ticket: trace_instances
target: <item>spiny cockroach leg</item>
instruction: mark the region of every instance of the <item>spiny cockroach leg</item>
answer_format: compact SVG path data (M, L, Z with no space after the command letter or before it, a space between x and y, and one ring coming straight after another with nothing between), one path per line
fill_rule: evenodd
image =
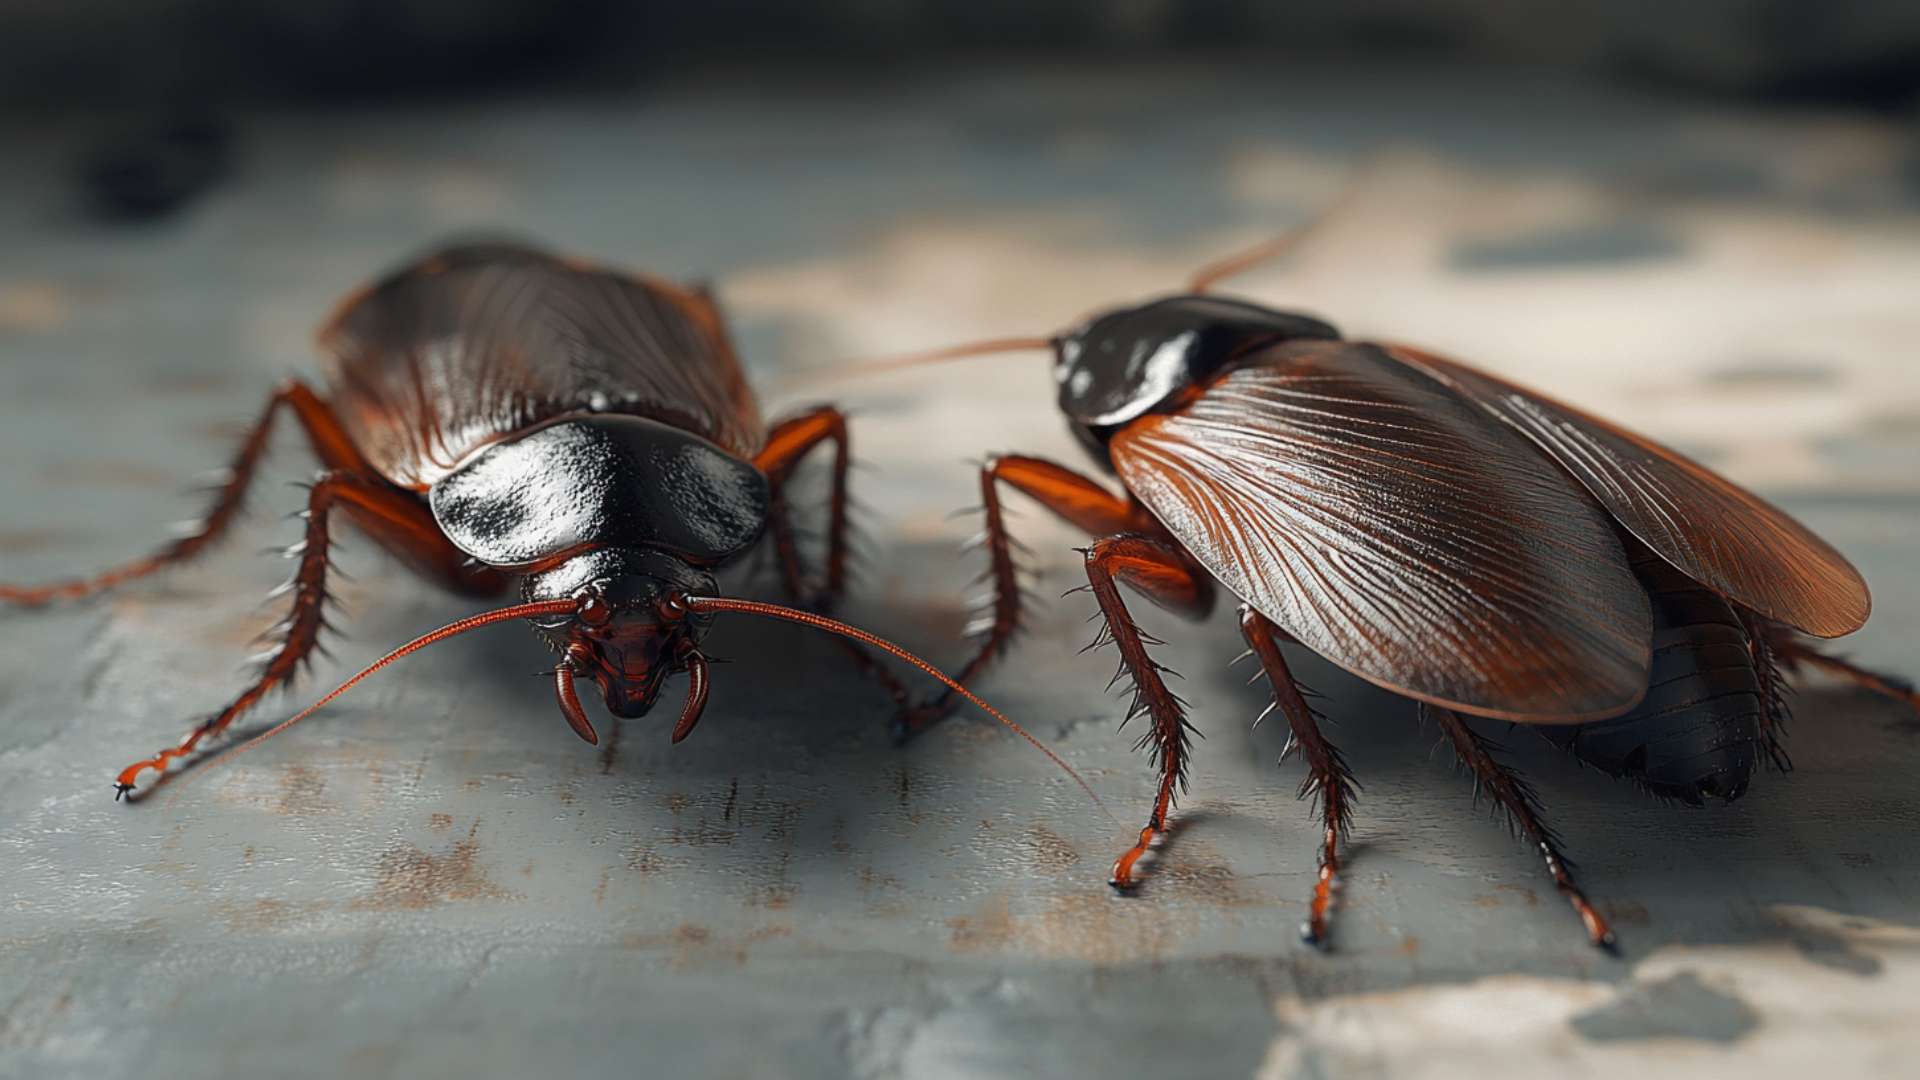
M980 581L991 586L989 604L976 623L981 645L956 676L960 683L969 684L1006 650L1021 629L1026 595L1015 550L1021 547L1008 528L998 485L1004 483L1025 494L1062 519L1096 537L1149 527L1151 523L1139 512L1096 481L1044 459L1015 455L996 455L983 462L979 473L980 509L985 522L977 544L988 552L989 566ZM896 720L896 736L906 738L926 728L948 713L957 700L949 691L913 709Z
M1578 915L1592 944L1612 951L1617 940L1607 923L1574 882L1570 865L1561 851L1559 838L1541 817L1538 797L1528 782L1498 760L1491 745L1450 709L1423 706L1435 719L1452 744L1458 759L1474 773L1477 794L1484 791L1541 855L1556 886Z
M1871 671L1842 658L1825 653L1808 644L1792 630L1777 624L1770 624L1765 629L1768 644L1779 661L1788 671L1798 674L1803 665L1813 667L1899 702L1920 713L1920 691L1904 679Z
M179 743L121 771L115 784L117 796L130 792L142 771L161 770L194 752L203 741L219 734L276 688L290 685L305 661L320 648L320 633L331 628L325 613L332 600L328 587L333 540L332 510L343 509L387 547L423 567L442 570L450 585L475 592L499 587L498 571L467 569L460 552L437 530L426 503L391 485L338 471L327 473L309 488L303 540L290 551L298 560L292 579L292 600L288 615L276 626L277 644L264 655L256 680L217 714L191 729Z
M187 561L214 545L240 516L247 493L265 455L277 415L282 407L292 409L317 457L329 469L353 472L364 470L365 464L327 403L303 383L291 379L276 390L244 439L214 492L214 498L205 515L186 532L155 553L86 578L54 582L37 586L0 585L0 603L34 606L81 599Z
M770 492L768 526L785 590L793 602L818 611L832 611L846 589L850 541L850 502L847 483L851 465L849 432L844 414L832 406L822 406L775 424L754 464L768 477ZM834 447L828 514L829 518L825 579L819 590L810 590L801 561L786 491L794 469L814 448L830 441ZM880 684L898 711L908 708L911 696L899 680L856 643L836 637L836 644L862 674Z
M1257 657L1273 692L1273 704L1289 723L1288 752L1298 751L1307 765L1308 774L1299 787L1298 796L1313 799L1322 822L1322 838L1317 880L1301 934L1306 943L1324 947L1329 943L1328 930L1332 905L1339 882L1339 845L1350 827L1356 784L1339 750L1323 737L1318 725L1319 715L1308 703L1279 651L1277 627L1248 605L1240 608L1241 630L1252 654Z
M1192 728L1184 716L1184 702L1168 689L1161 675L1168 670L1153 660L1146 649L1149 640L1132 620L1116 584L1120 580L1155 597L1180 591L1177 580L1187 576L1186 593L1191 597L1205 592L1177 548L1153 538L1136 535L1103 537L1084 552L1090 588L1099 604L1104 627L1093 645L1114 644L1122 657L1115 681L1124 675L1133 681L1127 720L1146 713L1154 725L1140 739L1138 747L1148 749L1161 777L1153 808L1135 844L1115 860L1109 884L1124 891L1137 884L1133 869L1165 827L1177 793L1185 789Z
M1741 611L1740 616L1747 635L1760 695L1760 722L1761 740L1770 764L1779 772L1792 772L1793 762L1783 743L1791 712L1787 699L1792 690L1782 677L1779 660L1768 628L1761 619L1749 612Z
M848 479L851 464L849 435L845 415L838 408L824 405L776 423L770 431L765 446L755 459L755 465L767 476L782 512L770 521L784 580L797 601L817 610L829 611L844 595L848 573L850 518ZM807 590L783 491L796 466L819 445L831 442L834 448L829 501L828 542L824 580L818 590Z

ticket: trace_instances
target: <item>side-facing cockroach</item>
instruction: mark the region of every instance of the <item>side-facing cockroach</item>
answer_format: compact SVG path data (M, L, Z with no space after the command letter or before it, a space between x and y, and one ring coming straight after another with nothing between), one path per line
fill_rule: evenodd
M959 690L959 685L899 647L818 613L837 599L847 582L849 441L844 415L824 405L766 427L714 304L705 291L601 268L507 243L451 247L412 263L345 300L317 335L329 368L324 394L295 379L278 388L243 442L207 514L191 532L150 556L87 578L30 587L0 585L0 602L31 606L78 599L194 558L231 526L261 463L276 416L291 410L325 470L308 490L304 541L292 550L291 608L256 676L237 697L170 747L125 768L115 780L116 797L131 791L144 771L165 771L294 677L328 628L330 556L336 511L422 574L459 593L491 596L518 577L524 602L459 620L395 650L312 708L401 656L458 633L503 620L528 619L560 658L552 673L559 709L571 729L590 744L598 737L575 691L576 679L592 679L614 716L638 717L650 711L669 674L686 673L688 694L670 735L676 743L694 728L708 699L708 666L699 646L713 614L739 612L779 618L834 632L860 666L904 705L907 691L853 642L888 651ZM814 590L802 566L782 489L807 454L829 442L834 449L824 581ZM719 596L713 573L753 546L770 533L788 596L807 610ZM967 697L1031 742L1030 736L968 693Z
M1144 829L1112 868L1111 885L1126 890L1185 782L1191 726L1116 587L1124 582L1162 607L1199 619L1212 609L1216 582L1239 599L1240 630L1291 730L1283 760L1298 752L1323 830L1304 939L1324 943L1355 782L1278 647L1292 641L1429 713L1484 791L1537 849L1595 945L1613 943L1610 927L1577 887L1535 794L1461 714L1532 724L1588 762L1684 802L1737 798L1762 755L1786 767L1779 740L1788 712L1780 671L1816 666L1920 708L1912 689L1810 647L1804 636L1835 638L1862 627L1870 611L1867 585L1842 555L1781 511L1673 450L1546 396L1425 350L1345 339L1322 319L1213 295L1214 284L1284 250L1298 234L1209 265L1179 294L1105 312L1054 336L994 339L856 368L871 371L1022 349L1051 352L1060 408L1078 440L1124 491L1035 456L991 456L978 474L992 602L977 624L984 640L958 677L968 683L1006 650L1022 619L1021 576L1001 506L1003 483L1096 538L1083 556L1104 629L1134 687L1128 720L1144 713L1160 787ZM950 695L903 714L908 730L940 716Z

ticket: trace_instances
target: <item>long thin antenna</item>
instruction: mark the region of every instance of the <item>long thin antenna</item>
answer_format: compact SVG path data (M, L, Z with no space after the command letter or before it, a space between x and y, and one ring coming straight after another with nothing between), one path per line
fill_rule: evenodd
M337 699L363 680L395 661L438 642L480 627L508 620L572 613L578 604L572 598L525 603L469 616L427 633L395 649L371 664L303 711L225 752L222 756L242 753L291 727ZM163 770L168 762L184 755L187 751L177 747L162 751L154 757L134 764L121 772L116 782L116 798L131 790L140 773L148 769Z
M854 626L814 613L762 602L734 598L697 596L687 598L686 604L692 611L734 612L771 617L810 626L849 638L886 652L920 669L969 701L1036 748L1073 779L1101 810L1118 825L1118 820L1083 778L1053 751L1022 727L928 662L902 647Z
M1197 294L1206 292L1221 281L1244 272L1262 263L1282 257L1305 242L1354 205L1380 166L1380 160L1376 159L1359 165L1340 192L1307 219L1278 236L1205 264L1189 280L1188 291Z
M966 343L876 360L864 361L833 369L832 376L836 378L852 375L877 373L983 355L1035 350L1051 350L1055 344L1052 337L1027 336L984 339Z

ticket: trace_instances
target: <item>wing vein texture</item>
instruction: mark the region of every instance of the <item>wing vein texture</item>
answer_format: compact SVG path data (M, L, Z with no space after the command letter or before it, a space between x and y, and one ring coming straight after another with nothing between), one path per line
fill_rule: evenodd
M1517 430L1588 491L1630 532L1676 569L1738 604L1816 636L1837 637L1858 629L1870 615L1871 599L1864 580L1844 557L1792 517L1701 465L1657 443L1577 409L1462 364L1418 350L1393 345L1390 355L1447 385Z
M1484 715L1553 722L1610 714L1631 706L1645 690L1651 630L1648 604L1601 509L1527 443L1450 390L1372 347L1337 341L1274 345L1230 370L1177 413L1146 417L1122 429L1111 442L1115 467L1131 489L1221 582L1316 653L1391 690Z

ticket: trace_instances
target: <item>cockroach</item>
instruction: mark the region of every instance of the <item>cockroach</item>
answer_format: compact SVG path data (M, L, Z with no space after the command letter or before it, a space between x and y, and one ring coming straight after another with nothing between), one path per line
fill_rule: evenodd
M459 594L495 595L518 579L523 602L458 620L402 646L260 739L281 731L396 659L452 636L496 622L527 618L560 659L551 674L559 710L572 731L591 745L599 739L575 690L576 679L592 679L613 715L629 719L649 713L669 675L687 675L687 696L670 733L676 744L694 730L709 697L709 668L700 645L714 614L735 612L789 620L834 633L861 667L904 706L908 692L859 646L881 649L943 681L1038 747L1026 732L907 650L824 615L847 583L849 434L843 413L824 405L766 426L714 302L707 292L500 242L452 246L410 263L343 301L317 334L328 368L324 394L296 378L279 386L242 442L207 513L192 531L148 557L85 578L31 587L0 585L0 601L29 606L82 598L192 559L217 542L237 517L280 413L290 410L325 470L308 489L303 541L292 550L291 607L256 675L238 696L171 746L120 771L113 786L120 798L149 770L163 774L295 676L328 631L330 556L336 511L418 572ZM797 464L825 443L833 446L824 578L815 588L801 562L783 491ZM719 595L713 573L751 549L765 532L771 537L791 607Z
M1094 645L1113 644L1133 690L1126 720L1145 715L1153 726L1140 738L1159 774L1158 794L1136 842L1115 861L1109 884L1124 892L1186 783L1192 727L1116 586L1122 582L1163 608L1198 619L1211 612L1217 585L1238 598L1241 635L1262 670L1290 732L1281 762L1298 753L1321 829L1317 876L1301 936L1324 945L1357 785L1278 646L1295 642L1349 673L1410 700L1433 719L1483 792L1537 850L1594 944L1611 948L1615 934L1579 888L1534 790L1462 716L1532 724L1585 761L1687 803L1739 797L1760 757L1789 766L1779 738L1789 715L1782 670L1818 667L1920 708L1912 688L1811 647L1805 637L1838 638L1864 625L1871 605L1864 579L1837 551L1786 514L1681 454L1600 418L1454 360L1404 345L1346 340L1328 321L1214 294L1219 281L1287 250L1299 232L1203 267L1184 292L1105 311L1060 334L987 340L849 369L875 371L992 353L1050 352L1060 409L1076 439L1123 491L1041 457L989 456L977 474L992 601L975 626L983 640L957 677L968 684L1008 649L1023 616L1022 576L1001 504L1005 484L1096 539L1081 553L1103 625ZM939 718L951 702L946 695L900 715L905 734Z

